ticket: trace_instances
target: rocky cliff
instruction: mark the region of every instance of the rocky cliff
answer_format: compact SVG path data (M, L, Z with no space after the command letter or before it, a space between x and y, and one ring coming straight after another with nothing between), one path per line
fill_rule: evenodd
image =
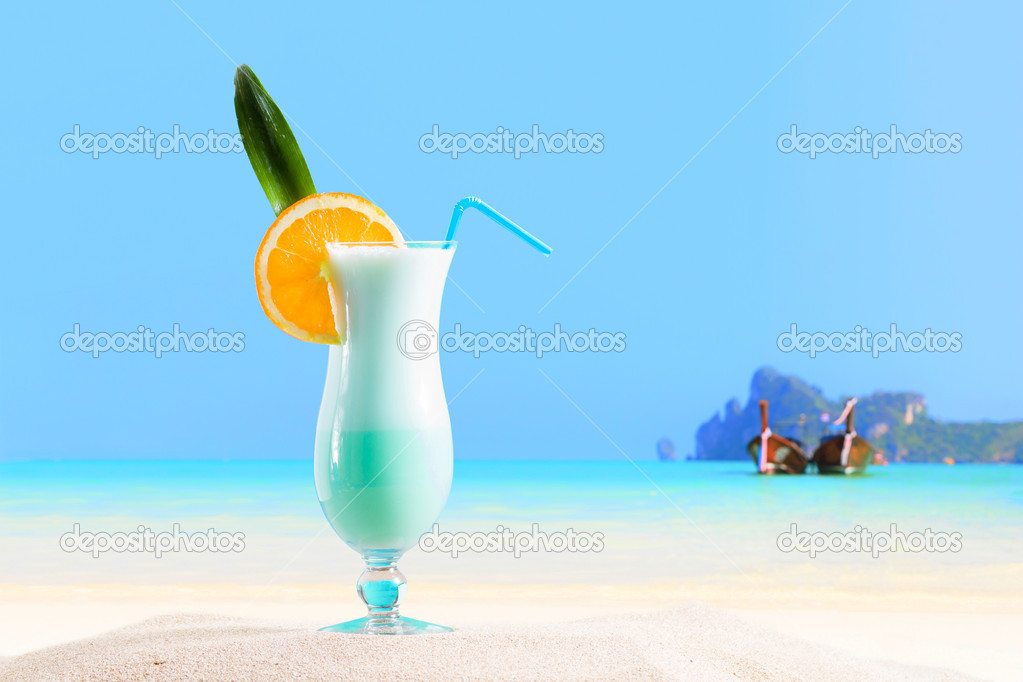
M1023 422L992 423L988 422L965 423L941 422L927 417L925 397L921 394L909 392L893 393L877 392L871 395L858 397L854 423L857 431L892 461L939 462L948 456L960 461L1023 463ZM726 403L723 410L697 429L695 459L746 459L746 443L760 431L758 400L769 400L770 424L775 433L802 440L811 452L831 422L842 410L847 396L834 400L825 397L822 390L794 376L785 376L770 368L762 368L755 373L751 383L749 399L744 407L734 398Z

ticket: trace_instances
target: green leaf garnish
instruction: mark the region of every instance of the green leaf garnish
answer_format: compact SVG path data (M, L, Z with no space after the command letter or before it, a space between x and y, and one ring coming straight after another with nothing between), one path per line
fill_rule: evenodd
M243 64L237 68L234 79L235 93L234 103L238 122L244 146L251 164L274 210L277 215L294 203L316 192L308 167L293 133L284 116L250 68Z

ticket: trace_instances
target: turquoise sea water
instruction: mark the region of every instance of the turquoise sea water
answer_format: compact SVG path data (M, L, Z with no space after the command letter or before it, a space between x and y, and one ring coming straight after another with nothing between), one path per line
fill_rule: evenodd
M1003 524L1023 524L1023 466L903 464L872 468L866 475L853 477L818 476L763 477L752 474L750 462L654 462L516 461L456 461L453 488L445 512L460 516L506 514L531 518L538 513L584 519L634 519L671 506L665 495L690 512L739 521L758 515L791 509L824 510L832 505L897 514L903 512ZM310 460L189 461L68 460L0 463L0 515L8 532L11 522L52 515L145 517L163 519L199 516L304 517L317 508Z
M847 532L859 525L878 532L893 523L906 532L932 530L962 533L965 547L958 554L930 558L955 566L1023 565L1023 466L901 464L874 468L862 477L799 476L766 478L752 473L751 462L630 462L456 461L452 493L438 523L446 530L491 532L499 525L524 531L536 523L549 532L572 528L606 533L607 547L601 556L573 556L570 568L596 576L625 573L638 558L665 574L705 575L796 559L778 552L775 539L795 523L801 531ZM7 572L21 575L27 570L87 581L124 558L85 559L56 550L57 539L77 522L86 530L129 531L142 523L159 532L178 522L186 530L224 529L245 531L249 545L242 557L166 557L155 564L161 570L186 572L192 581L203 581L207 573L227 570L240 576L291 570L295 581L311 579L298 568L357 558L330 533L315 496L311 461L91 461L0 463L0 543L19 548L23 559L10 552L0 565ZM534 557L501 569L511 573L547 570L549 557ZM469 563L435 564L442 575ZM278 558L302 552L302 559L290 563Z

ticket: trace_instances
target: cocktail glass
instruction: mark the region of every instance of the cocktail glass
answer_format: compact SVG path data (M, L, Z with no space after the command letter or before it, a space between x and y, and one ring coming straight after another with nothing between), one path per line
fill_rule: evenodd
M453 463L451 426L441 378L437 333L443 288L455 248L454 241L406 243L403 247L392 244L328 243L330 277L341 344L330 346L327 377L317 425L314 460L316 493L329 523L340 538L361 555L366 567L357 582L357 592L369 610L368 616L322 629L326 631L373 634L415 634L449 632L451 628L402 617L398 609L406 591L406 580L395 564L437 520L450 491Z

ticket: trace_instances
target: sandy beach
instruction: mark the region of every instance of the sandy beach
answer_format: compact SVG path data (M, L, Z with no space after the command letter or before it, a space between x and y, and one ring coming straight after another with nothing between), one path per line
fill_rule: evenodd
M913 680L956 680L972 678L950 670L909 666L889 661L872 661L778 633L708 606L692 605L667 610L540 625L469 626L449 635L389 638L315 632L315 624L196 615L161 616L102 635L36 651L0 662L1 679L164 680L221 679L284 680L332 680L571 679L842 680L884 679Z
M394 638L372 638L316 632L318 627L360 614L360 604L337 585L284 585L266 589L243 585L148 586L137 585L49 586L0 586L0 608L8 616L2 639L0 679L457 679L939 679L1019 680L1023 669L1014 638L1023 628L1023 613L1000 610L995 602L934 598L856 598L835 593L789 599L793 609L772 608L764 596L758 601L738 588L722 591L651 585L478 585L461 588L437 584L418 584L403 609L406 614L455 626L453 635Z

